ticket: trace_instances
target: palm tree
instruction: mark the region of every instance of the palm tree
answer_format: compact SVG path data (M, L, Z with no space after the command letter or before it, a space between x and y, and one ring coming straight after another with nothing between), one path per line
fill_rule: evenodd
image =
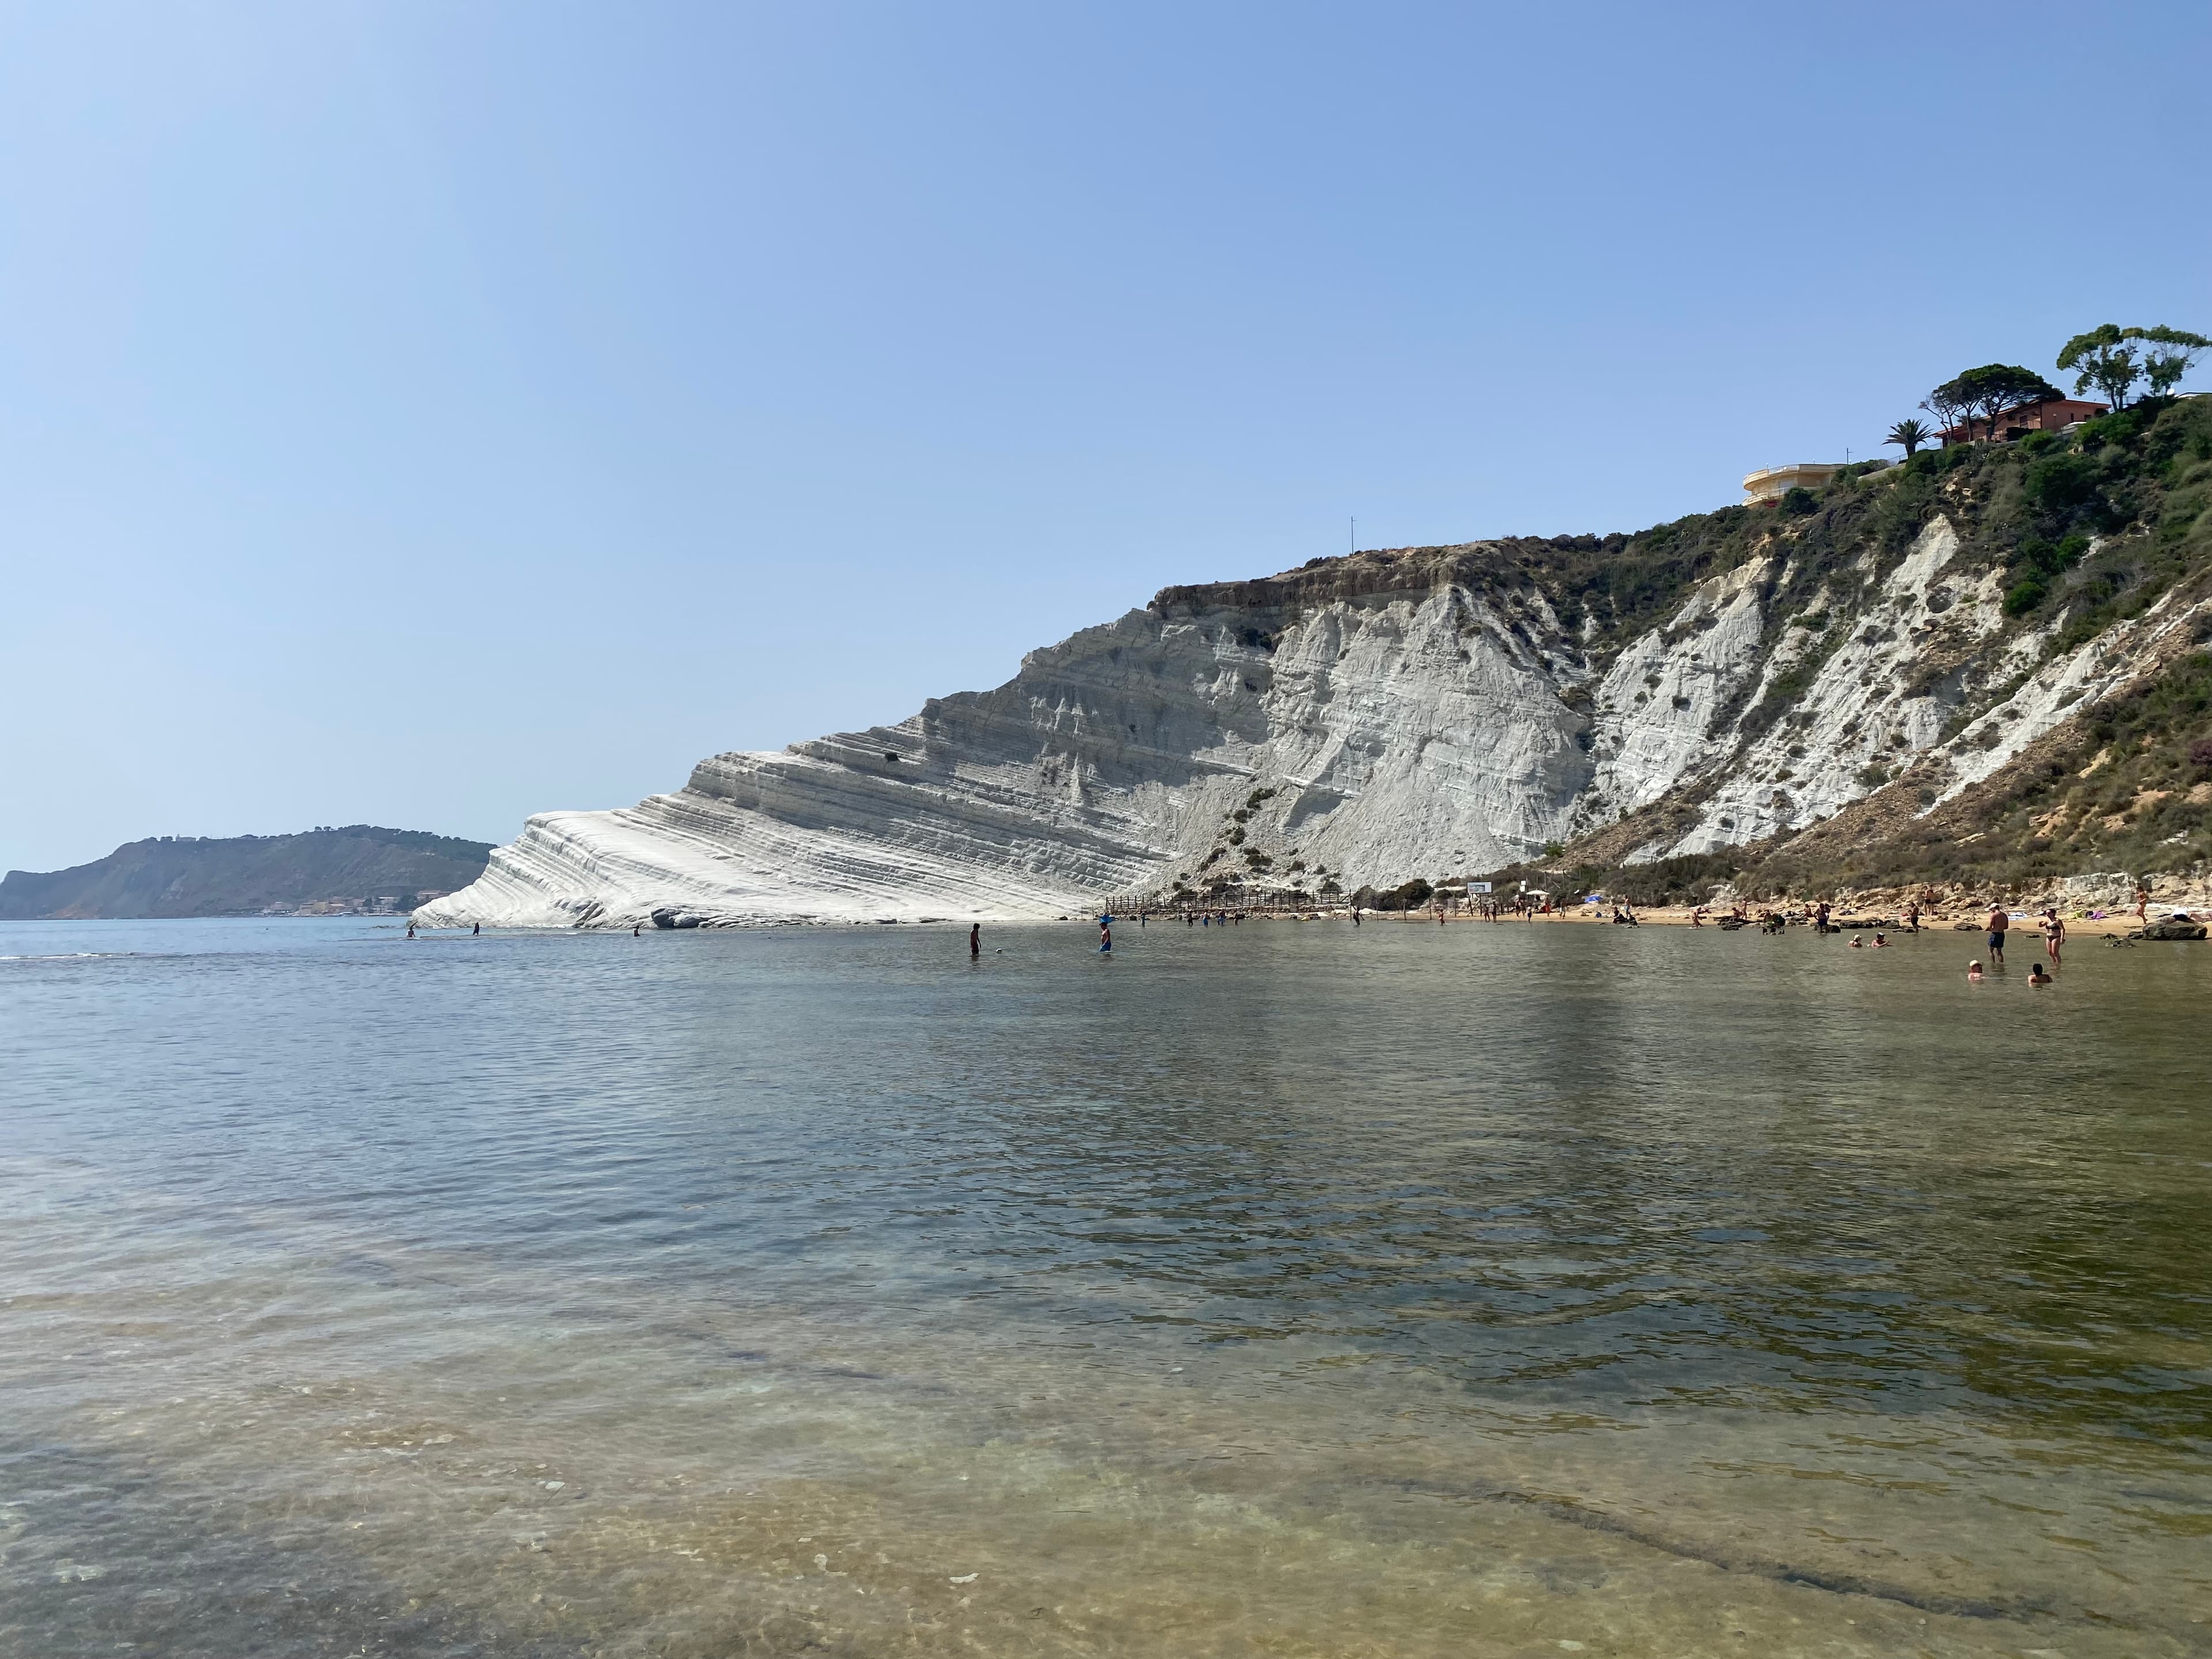
M1911 458L1919 447L1929 442L1936 434L1916 418L1906 418L1893 427L1884 441L1886 444L1903 446L1908 459Z

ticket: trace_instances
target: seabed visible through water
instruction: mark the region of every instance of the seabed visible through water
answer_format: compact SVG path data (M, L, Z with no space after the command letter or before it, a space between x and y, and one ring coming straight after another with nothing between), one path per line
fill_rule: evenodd
M1083 925L988 928L977 965L959 928L404 938L391 922L0 924L0 1652L9 1656L1429 1655L2185 1655L2212 1653L2211 1098L2200 1065L2212 945L2073 948L2056 988L1963 981L1966 936L1929 933L1872 953L1804 934L1515 927L1118 927L1110 960Z

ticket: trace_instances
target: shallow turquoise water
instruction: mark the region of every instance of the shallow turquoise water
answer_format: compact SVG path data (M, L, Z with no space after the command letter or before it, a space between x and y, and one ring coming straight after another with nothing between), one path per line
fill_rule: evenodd
M951 1653L2199 1653L2211 1651L2211 1127L2198 1057L2212 964L2206 947L2074 948L2056 988L1962 980L1976 939L1938 933L1874 953L1816 939L1573 926L1120 927L1110 962L1082 926L990 929L979 967L952 928L405 939L389 924L289 921L0 925L0 1650L27 1655Z

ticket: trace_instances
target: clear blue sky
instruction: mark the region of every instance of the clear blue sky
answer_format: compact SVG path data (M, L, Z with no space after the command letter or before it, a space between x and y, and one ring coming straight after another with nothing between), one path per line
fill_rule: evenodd
M1752 465L1870 453L1936 379L1995 358L2044 369L2067 334L2106 319L2212 329L2206 94L2212 11L2202 4L1841 7L1110 4L10 3L0 21L0 867L54 868L145 834L269 832L362 820L506 840L532 810L618 805L681 783L695 757L907 716L926 696L1002 682L1025 649L1122 612L1167 582L1248 576L1363 545L1636 527L1729 501Z

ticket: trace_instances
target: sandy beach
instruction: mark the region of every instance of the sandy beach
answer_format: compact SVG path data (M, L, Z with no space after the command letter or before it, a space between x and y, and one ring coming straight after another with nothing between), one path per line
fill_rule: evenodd
M1492 923L1489 918L1464 912L1445 915L1443 925L1547 926L1557 925L1613 925L1610 904L1583 906L1526 919L1507 913ZM2062 915L2069 939L2124 937L2144 926L2132 912L2097 915ZM1955 932L1978 935L1984 931L1987 907L1956 907L1922 913L1918 930L1921 933ZM1851 933L1875 930L1877 923L1892 923L1883 931L1910 933L1898 908L1868 907L1832 910L1831 928ZM1638 925L1690 927L1699 925L1691 907L1638 908L1635 912ZM1434 911L1397 912L1362 911L1364 926L1438 925ZM2011 908L2012 931L2039 939L2037 921L2041 908ZM2207 920L2205 911L2154 902L2148 910L2148 920L2154 923L2181 909L2197 921ZM1712 928L1730 914L1727 908L1706 908L1702 925ZM1317 914L1316 919L1346 921L1347 911ZM1755 922L1766 907L1747 904L1745 913ZM1255 915L1251 920L1291 920L1280 915Z

